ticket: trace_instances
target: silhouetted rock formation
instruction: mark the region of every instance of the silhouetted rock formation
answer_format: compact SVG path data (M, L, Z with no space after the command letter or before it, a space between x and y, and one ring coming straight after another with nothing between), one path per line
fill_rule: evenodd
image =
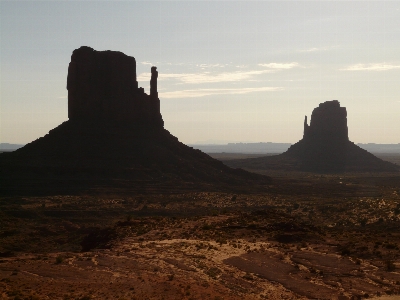
M391 163L383 161L365 150L360 148L350 141L348 137L347 116L347 112L345 107L340 107L340 103L336 99L322 103L312 111L310 125L307 124L307 115L305 118L303 139L289 148L286 152L281 155L243 160L228 161L224 162L231 167L238 167L254 169L277 169L322 172L366 172L397 171L399 167Z
M136 63L135 58L126 55L120 52L112 51L96 51L89 47L84 46L73 51L68 70L67 88L68 90L68 116L70 120L99 120L123 123L132 123L139 126L163 127L163 121L160 112L160 102L157 91L157 74L156 67L151 68L152 73L150 95L145 94L143 88L138 88L136 72Z
M151 73L150 88L150 96L158 99L157 85L157 81L158 75L157 68L153 66L151 69Z
M324 171L329 172L336 171L340 172L345 170L347 163L346 155L349 145L347 121L347 112L345 107L340 107L339 101L335 100L322 103L314 109L311 116L310 125L307 124L307 116L305 120L303 140L289 148L287 154L299 158L302 162L302 169L314 171ZM301 146L296 146L298 144Z
M340 103L336 100L333 100L322 103L316 108L312 112L310 125L307 124L307 116L305 116L304 132L303 139L310 141L320 141L328 143L346 143L348 140L347 112L345 107L340 107Z
M151 67L150 95L145 94L143 88L139 88L136 79L135 59L119 52L109 51L98 52L88 47L81 47L73 52L68 71L68 110L69 120L50 131L47 135L32 142L14 152L0 154L0 194L53 194L92 191L104 193L135 192L181 192L187 190L236 190L255 185L262 189L264 184L269 183L270 178L254 174L241 170L234 170L198 150L193 149L181 143L164 128L160 110L157 88L158 73L156 67Z

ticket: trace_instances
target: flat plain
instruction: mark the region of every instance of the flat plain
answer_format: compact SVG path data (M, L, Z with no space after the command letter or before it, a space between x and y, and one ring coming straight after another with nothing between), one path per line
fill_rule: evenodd
M386 296L395 297L400 291L400 174L396 173L366 174L341 174L331 175L294 172L270 174L274 178L266 192L229 193L216 191L164 194L124 194L119 191L108 191L107 195L95 194L6 197L0 198L0 299L311 299L357 299ZM386 155L387 160L398 161L399 155Z

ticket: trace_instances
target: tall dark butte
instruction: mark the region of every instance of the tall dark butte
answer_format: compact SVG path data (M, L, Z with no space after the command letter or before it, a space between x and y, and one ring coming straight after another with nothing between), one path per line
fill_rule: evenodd
M256 186L260 187L269 182L269 178L230 168L205 154L181 143L164 128L164 123L161 115L157 87L158 72L156 67L151 67L150 95L146 94L143 88L138 87L135 59L120 52L110 51L96 51L89 47L83 46L73 52L68 70L67 86L68 92L68 120L42 137L11 153L0 154L0 194L39 194L70 193L88 191L104 193L127 192L179 192L187 190L230 190Z
M347 116L347 112L345 107L340 107L340 103L336 100L322 102L318 107L314 109L311 116L310 125L308 125L306 116L304 122L304 130L303 139L290 147L285 153L275 156L241 160L226 161L226 164L232 167L237 167L253 169L293 170L329 173L352 172L395 172L399 170L398 166L382 160L351 142L348 137Z

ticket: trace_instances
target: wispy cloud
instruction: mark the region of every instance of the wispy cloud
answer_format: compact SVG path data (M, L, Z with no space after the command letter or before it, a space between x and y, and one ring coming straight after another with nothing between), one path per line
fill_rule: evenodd
M332 46L318 47L311 47L306 49L298 50L298 52L303 52L310 53L323 51L327 51L336 49L340 49L341 46L339 45L330 45Z
M196 67L199 67L203 69L206 68L221 68L227 66L223 64L196 64Z
M158 81L174 79L186 84L193 84L212 83L227 82L244 81L249 79L254 76L273 72L267 68L262 70L240 71L231 72L213 73L208 72L196 73L159 73ZM138 77L138 81L146 81L150 80L151 74L149 73L141 73Z
M245 94L254 92L275 91L279 91L284 89L281 87L262 87L258 88L243 88L221 89L199 89L185 90L169 92L160 93L160 98L190 98L208 96L212 95L231 94L229 95L236 94Z
M319 48L313 47L314 48L305 49L307 50L303 50L300 52L314 52L324 50L323 48Z
M311 47L313 48L309 48L304 50L300 50L300 52L313 52L324 51L328 50L328 47Z
M160 73L158 77L158 80L173 79L179 79L180 77L184 77L189 75L191 74L179 73ZM138 75L137 78L138 81L149 81L151 78L151 74L150 72L146 72Z
M352 71L383 71L395 69L400 69L400 65L396 65L383 63L377 63L373 64L357 64L351 65L345 68L339 70Z
M258 65L264 67L277 70L278 69L290 69L296 67L297 67L300 65L296 62L293 62L289 63L274 63L260 64Z
M236 71L217 72L207 71L203 69L210 68L221 68L227 66L222 64L199 64L195 66L201 69L201 71L194 73L166 73L160 72L158 78L159 81L168 80L177 80L185 84L196 84L211 83L249 81L254 80L254 77L257 76L268 73L273 73L280 70L291 69L299 66L299 63L295 62L291 62L289 63L272 63L258 64L258 68L247 70L245 65L235 67L240 69ZM149 81L151 77L151 72L146 72L138 75L137 81Z
M154 66L153 65L151 62L144 61L142 62L141 63L141 64L146 65Z

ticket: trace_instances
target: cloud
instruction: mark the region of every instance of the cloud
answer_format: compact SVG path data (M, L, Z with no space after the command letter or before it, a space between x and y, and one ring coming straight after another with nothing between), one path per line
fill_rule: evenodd
M302 50L299 51L302 52L311 52L324 51L328 50L328 47L319 47L321 48L315 47L313 47L308 49Z
M174 79L183 82L181 83L190 84L215 83L223 82L227 82L244 81L249 79L254 76L273 72L267 69L267 70L262 70L244 71L227 72L217 73L213 74L209 72L195 73L160 73L158 77L158 81ZM138 77L138 81L150 81L151 73L141 73Z
M214 95L219 95L223 94L226 95L231 94L229 95L236 94L245 94L253 92L276 91L280 91L284 89L281 87L261 87L259 88L243 88L221 89L199 89L185 90L169 92L160 93L160 98L190 98L207 96Z
M306 49L302 50L298 50L298 52L302 52L311 53L321 51L327 51L336 49L340 49L341 46L339 45L331 45L333 46L317 47L313 47Z
M296 67L297 67L300 65L296 62L293 62L289 63L273 63L263 64L259 64L259 66L266 67L272 69L290 69Z
M183 77L189 76L192 74L180 73L160 73L158 77L158 80L173 79L179 79ZM146 72L138 75L137 78L138 81L150 81L151 77L151 73L150 72Z
M253 70L251 71L245 71L225 72L214 74L207 73L191 74L191 76L183 77L181 79L182 82L187 83L210 83L227 82L244 81L249 79L254 76L272 72L269 70Z
M153 65L151 62L144 61L142 62L141 63L141 64L146 65L154 66Z
M396 65L383 63L377 63L373 64L357 64L351 65L345 68L339 70L352 71L383 71L395 69L400 69L400 65Z
M302 52L314 52L319 51L324 49L314 47L313 48L305 49L307 50L302 50Z
M277 63L259 64L259 66L264 67L264 69L248 70L242 70L227 72L215 72L203 71L196 73L164 73L160 72L158 78L159 81L168 80L177 80L185 84L197 84L210 83L233 82L240 82L253 80L253 77L268 73L272 73L281 70L294 68L300 65L296 62L292 62L290 63ZM151 77L150 71L148 72L139 74L137 80L140 81L149 81ZM216 65L206 65L209 67L222 67L225 65L214 64ZM197 65L197 67L204 68L205 64Z
M203 69L206 68L215 68L219 67L217 68L225 67L225 65L221 64L196 64L196 67L199 67Z

